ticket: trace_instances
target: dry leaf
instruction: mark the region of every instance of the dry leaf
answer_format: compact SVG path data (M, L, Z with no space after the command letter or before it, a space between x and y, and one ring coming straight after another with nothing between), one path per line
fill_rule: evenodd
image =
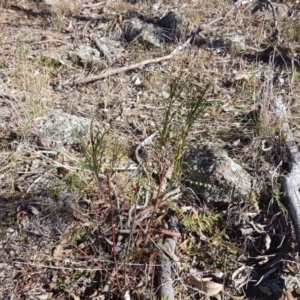
M61 258L69 256L72 252L72 249L63 249L65 248L68 241L66 240L68 239L63 239L59 245L58 245L54 251L53 256L57 258Z
M28 209L32 214L36 215L40 214L39 213L38 209L31 205L30 206L29 204Z
M243 265L235 271L233 272L232 277L232 281L234 282L235 286L235 287L239 288L243 286L249 278L249 277L252 267L249 267L245 265Z
M232 146L236 147L242 142L240 141L242 140L238 139L232 143Z
M233 80L236 81L245 81L249 80L250 76L249 74L243 73L238 73L234 75Z
M80 300L80 297L76 295L68 289L65 289L66 292L70 294L70 296L74 298L74 300Z
M41 38L42 41L49 41L53 40L52 36L48 35L43 35Z
M196 288L201 292L207 296L214 296L220 293L223 289L223 285L218 283L212 282L214 281L208 281L212 279L210 278L196 278L195 276L191 275L190 275L187 280L187 284L188 284Z
M125 292L124 299L127 300L131 300L130 296L130 292L128 290Z
M122 24L123 20L123 18L121 14L118 16L118 24Z
M37 297L37 299L41 300L45 300L53 298L52 297L52 293L47 293L49 294L44 294L39 296L35 296Z
M286 289L288 290L284 291L279 299L280 300L294 300L297 298L294 298L290 289Z
M270 248L271 243L271 239L269 235L267 234L264 236L265 248L267 250L271 249Z
M62 33L70 33L74 32L74 29L72 21L69 21L69 26L66 28L62 29Z

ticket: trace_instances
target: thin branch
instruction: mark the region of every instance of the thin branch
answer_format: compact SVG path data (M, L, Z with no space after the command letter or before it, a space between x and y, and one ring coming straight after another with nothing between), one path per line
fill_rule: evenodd
M89 76L85 78L79 78L73 82L75 85L92 82L111 76L127 71L135 69L149 64L153 64L172 59L176 55L181 51L189 46L193 41L196 36L199 32L203 32L211 27L213 24L225 19L236 9L235 5L229 12L227 12L225 16L214 20L211 22L199 28L194 32L191 35L184 44L180 46L175 49L168 55L161 57L147 60L127 66L115 69L111 69L104 72L98 75ZM94 40L96 43L95 39Z
M139 63L137 63L127 66L115 69L108 70L98 75L90 76L80 79L80 78L74 81L74 84L77 85L79 84L92 82L111 76L127 71L131 70L150 64L158 63L173 58L177 53L181 51L189 45L193 38L194 37L190 37L183 45L176 48L171 54L161 57L153 59L146 60Z
M113 62L107 50L104 46L102 46L101 42L97 37L93 37L95 38L93 39L96 45L99 50L103 55L109 64L110 65L114 64L113 63Z
M137 162L141 165L142 165L142 161L139 156L139 151L142 147L146 147L145 146L150 144L151 143L153 138L158 134L158 131L155 132L149 136L138 145L135 151L135 155Z
M0 97L5 98L11 101L17 101L17 97L10 93L6 93L0 92Z

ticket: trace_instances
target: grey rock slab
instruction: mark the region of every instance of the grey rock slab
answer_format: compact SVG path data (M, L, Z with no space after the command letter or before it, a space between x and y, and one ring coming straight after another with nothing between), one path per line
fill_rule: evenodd
M182 39L185 40L187 36L191 34L196 28L189 20L179 14L175 12L169 12L165 15L155 24L148 22L136 17L127 20L123 22L123 35L126 41L129 42L137 41L145 46L153 45L152 46L160 47L162 42L173 42L176 40Z
M277 17L281 18L288 17L289 13L289 7L287 5L278 3L273 3L276 13Z
M80 63L86 65L87 63L94 62L99 62L101 61L100 52L96 49L92 47L85 45L79 45L79 47L69 53L68 56L70 60L76 63Z
M252 14L263 14L265 20L273 20L274 18L273 11L271 5L268 4L263 1L259 1L257 2L252 2L256 4L255 5L252 9ZM272 5L275 11L275 14L276 18L283 18L288 16L289 12L289 8L287 5L279 3L272 2Z
M251 190L252 178L240 165L236 163L229 157L224 149L217 144L208 143L195 149L188 150L183 162L183 168L185 176L185 179L208 203L228 203L231 201L241 201L247 199Z
M163 40L163 29L156 25L144 21L140 19L135 17L130 19L123 22L122 28L124 37L127 42L131 42L136 41L140 43L144 46L153 46L160 47Z
M72 144L80 142L80 138L84 138L89 135L90 127L91 120L83 117L80 117L66 113L60 112L55 112L46 117L44 117L38 127L38 134L41 139L51 141L60 144Z
M235 33L230 33L232 34L227 34L220 37L214 39L213 44L214 47L219 48L224 47L231 51L235 52L239 52L237 53L244 51L246 48L246 39L244 35Z
M183 39L185 40L187 36L191 34L193 30L197 29L196 28L189 20L179 14L175 12L169 12L164 16L162 17L158 23L164 30L165 34L168 38L170 41L174 41L176 39Z

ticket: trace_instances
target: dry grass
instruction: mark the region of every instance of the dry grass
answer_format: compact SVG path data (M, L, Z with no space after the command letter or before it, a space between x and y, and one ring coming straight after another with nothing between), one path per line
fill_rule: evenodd
M168 213L179 215L182 221L184 238L177 253L184 264L175 275L176 294L182 297L192 297L194 291L187 289L182 279L198 266L207 271L212 266L226 273L226 289L237 296L243 294L228 280L239 263L249 263L239 250L245 246L238 240L235 225L237 221L236 213L254 210L257 206L265 214L271 199L280 198L276 181L278 162L285 157L280 146L280 126L271 109L272 98L282 93L292 104L290 115L297 138L299 135L299 71L290 67L287 61L283 62L278 53L269 53L267 58L250 48L265 49L270 45L270 35L273 31L272 18L265 18L266 12L252 15L246 7L242 7L204 33L208 41L200 47L193 45L169 61L124 73L86 85L72 86L72 80L83 74L94 74L106 67L106 61L78 64L66 58L80 44L93 45L92 36L98 34L111 39L118 36L121 30L120 15L133 14L160 18L166 11L175 10L187 17L197 26L205 24L226 14L232 7L231 1L205 1L200 4L186 0L183 6L176 1L165 1L157 11L150 8L157 1L111 1L99 5L91 1L59 1L53 5L27 0L21 3L0 1L0 92L8 91L17 97L15 101L0 97L0 243L1 263L7 270L0 276L2 288L1 299L100 299L108 298L119 299L130 289L132 299L153 299L156 291L155 264L159 264L158 245L163 243L159 232L161 221ZM230 155L243 166L255 179L252 197L228 211L203 210L195 196L182 187L184 194L179 202L172 196L163 201L164 195L182 184L179 171L174 175L174 164L178 168L181 157L187 145L193 145L204 139L215 142L224 141ZM38 143L35 130L39 120L54 110L59 110L110 124L110 129L103 135L91 136L76 146L59 147L55 144L44 148ZM144 47L122 41L124 49L117 58L113 68L169 54L177 45L165 45L161 49ZM295 8L293 19L280 19L281 37L285 45L294 55L298 53L297 12ZM232 33L244 34L248 48L241 52L216 47L213 38ZM180 122L191 119L187 101L199 99L207 85L202 109L187 132ZM156 130L161 133L137 153L143 164L137 164L136 147ZM169 103L174 116L172 120L165 117ZM178 84L174 99L169 97L174 82ZM274 81L268 79L268 71L277 73ZM149 207L153 210L144 219L142 212ZM65 31L72 19L74 32ZM87 14L83 20L73 17L80 15L84 10ZM196 211L183 211L191 205ZM247 254L255 256L257 252L253 249ZM141 80L141 84L134 84L137 77ZM257 240L262 236L254 236L253 243ZM264 151L263 147L270 147L271 151ZM196 213L200 215L196 222L194 217ZM134 220L141 220L134 227Z

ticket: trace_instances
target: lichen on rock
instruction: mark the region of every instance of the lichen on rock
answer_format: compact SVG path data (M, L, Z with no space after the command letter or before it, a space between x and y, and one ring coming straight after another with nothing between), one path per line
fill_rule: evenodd
M240 165L236 163L229 157L224 149L218 144L207 143L196 148L188 150L183 163L183 167L186 181L190 183L193 188L208 202L212 203L219 202L225 202L227 203L234 200L237 201L242 200L248 197L251 190L252 178Z

